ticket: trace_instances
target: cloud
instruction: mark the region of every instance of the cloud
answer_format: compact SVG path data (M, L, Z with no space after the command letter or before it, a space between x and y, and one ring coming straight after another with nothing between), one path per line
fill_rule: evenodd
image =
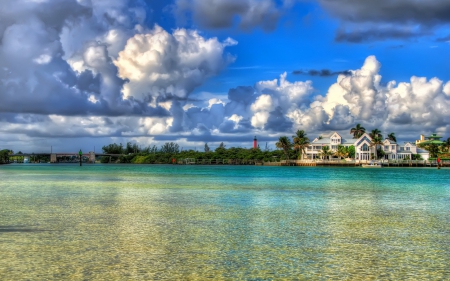
M291 82L287 80L286 74L282 74L279 79L258 82L252 87L240 87L229 90L227 103L213 104L221 109L213 112L206 108L190 108L185 113L192 122L194 115L201 114L191 125L202 120L209 120L201 123L214 135L218 132L224 134L228 133L255 134L271 134L274 138L281 134L288 134L298 129L306 130L310 134L321 134L332 131L347 133L349 129L357 123L361 123L367 128L378 128L383 131L394 131L400 136L413 137L418 134L419 125L421 132L428 132L437 130L443 133L450 129L447 124L450 120L450 82L444 83L436 78L428 79L414 76L407 82L397 83L393 81L381 83L382 78L380 74L381 64L374 56L368 56L360 69L352 70L347 73L338 75L335 83L331 85L325 96L315 95L315 91L310 81L301 81Z
M326 77L333 76L341 74L346 75L351 75L351 72L347 70L341 71L332 71L328 69L323 69L321 70L294 70L292 73L292 74L297 75L304 75L315 76Z
M324 0L319 0L322 6L326 8L331 13L345 20L356 22L364 22L368 21L377 22L395 22L399 23L410 22L414 22L426 25L435 25L450 22L450 4L448 1L436 0L423 1L409 0L390 0L370 1L348 0L336 0L332 1Z
M305 130L311 137L333 131L348 134L350 128L358 123L369 129L377 128L385 133L394 131L399 138L412 140L420 133L436 131L442 134L450 133L450 81L445 83L437 78L412 77L406 82L389 81L381 84L381 63L373 56L368 56L359 69L351 70L349 75L339 75L324 96L317 94L310 81L289 81L285 72L277 79L256 82L254 86L242 86L230 89L227 97L206 99L204 107L184 100L169 100L160 103L160 107L169 113L165 116L72 116L56 114L47 115L35 114L0 113L0 136L9 135L19 136L16 141L38 137L42 139L59 137L65 139L84 137L98 138L123 141L132 139L146 145L150 142L181 141L186 147L190 141L192 145L208 142L214 143L223 141L239 143L246 140L252 140L255 134L262 141L274 141L281 135L290 135L298 129ZM91 71L83 74L83 81L92 86L89 91L94 94L99 91L98 75ZM63 79L71 82L72 76ZM77 78L70 85L79 83Z
M345 41L355 43L391 39L404 39L425 36L433 34L435 30L450 23L450 2L438 0L423 1L409 0L387 0L375 1L341 0L332 1L326 0L318 0L322 7L335 17L341 20L342 24L336 36L336 41L341 42Z
M450 35L448 35L446 36L437 38L436 41L437 42L450 42Z
M423 36L432 34L431 30L427 29L419 28L415 26L396 26L392 24L380 26L380 25L375 26L369 25L360 25L357 27L352 27L348 29L340 28L337 32L335 36L335 42L341 42L360 43L376 41L381 41L393 39L406 40L411 38Z
M231 27L238 25L240 29L249 30L259 27L266 31L270 31L275 29L282 13L288 8L292 6L294 1L290 0L285 0L281 6L272 0L214 0L210 1L196 0L176 0L175 12L179 21L185 21L187 16L192 16L192 20L197 24L204 28L218 29Z
M106 2L101 0L81 1L72 0L34 1L19 0L14 2L0 1L0 96L3 101L0 105L0 112L76 116L110 116L139 115L171 118L169 108L164 103L169 99L184 99L210 76L218 73L225 65L233 60L231 56L224 54L224 48L237 43L230 38L221 43L215 38L204 38L194 30L179 29L170 34L158 26L150 30L143 26L148 8L142 0L121 0Z
M209 77L220 72L226 65L234 60L232 56L223 57L225 47L237 44L237 42L229 38L221 43L215 38L207 39L201 36L196 30L177 29L171 34L156 25L155 28L144 34L137 34L128 40L124 50L120 52L118 58L114 62L118 69L119 77L128 81L124 86L124 93L125 97L145 98L149 97L170 96L181 98L186 98L190 92L201 84Z

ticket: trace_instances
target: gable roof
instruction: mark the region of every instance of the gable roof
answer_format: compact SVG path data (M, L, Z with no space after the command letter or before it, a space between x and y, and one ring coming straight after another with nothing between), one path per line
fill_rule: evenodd
M313 141L311 144L330 144L331 140L328 136L327 138L318 139Z
M387 138L383 141L383 143L387 143L386 142L390 144L397 144L397 143Z
M332 133L329 138L334 137L332 136L336 135L342 139L342 137L339 133L335 131L335 132Z
M361 145L362 143L367 142L370 144L371 143L371 139L369 135L366 133L364 133L360 138L359 137L355 143L355 145L356 147Z

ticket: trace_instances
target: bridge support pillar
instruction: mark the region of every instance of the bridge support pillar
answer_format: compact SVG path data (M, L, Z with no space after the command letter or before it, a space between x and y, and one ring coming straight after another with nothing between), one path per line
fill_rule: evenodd
M52 153L50 156L50 162L52 163L56 163L57 161L57 159L56 154Z
M89 162L94 164L96 159L95 152L90 151L89 154Z

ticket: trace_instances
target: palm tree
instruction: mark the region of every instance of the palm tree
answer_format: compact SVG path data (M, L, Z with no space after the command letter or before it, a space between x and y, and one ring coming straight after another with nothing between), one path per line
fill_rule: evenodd
M333 153L328 146L324 146L323 148L322 146L322 150L319 153L319 154L322 158L323 160L326 157L333 155Z
M381 137L377 136L376 136L372 138L372 141L371 146L375 146L375 159L378 159L377 154L378 145L382 145L383 143L383 141Z
M388 139L394 142L397 142L395 135L395 133L391 132L393 133L389 133L388 135Z
M373 139L377 137L382 138L381 131L378 129L374 129L370 132L372 133L369 133L369 136Z
M277 148L283 149L283 150L285 154L287 159L289 160L289 150L291 149L292 145L289 138L285 136L281 136L279 139L279 141L275 144Z
M357 124L356 127L355 127L350 130L350 134L353 134L353 138L356 139L360 138L365 132L366 129L359 124Z
M304 130L299 130L295 133L297 134L293 136L292 135L293 141L294 150L299 150L299 158L302 159L303 159L303 154L307 154L306 153L305 149L310 145L310 141L306 134Z
M348 153L348 151L347 147L346 147L342 145L338 145L338 148L336 152L335 151L335 155L341 159L342 158L343 158L347 157Z

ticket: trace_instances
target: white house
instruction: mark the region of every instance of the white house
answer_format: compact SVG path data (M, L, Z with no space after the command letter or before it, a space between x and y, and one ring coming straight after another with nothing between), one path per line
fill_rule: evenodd
M364 133L360 138L354 140L351 136L348 138L343 138L338 132L334 132L328 137L318 138L314 139L306 150L306 159L315 159L320 158L320 153L324 146L328 146L332 152L337 152L339 144L348 148L348 147L353 145L355 148L355 160L372 160L372 155L376 155L376 147L372 145L372 139L368 133ZM420 154L425 161L429 158L429 154L427 151L420 149L412 142L406 142L403 144L398 144L390 139L385 139L382 145L378 145L385 153L384 159L395 160L412 159L412 154Z
M370 147L370 137L366 133L357 140L350 138L344 139L339 133L335 132L328 137L317 138L312 141L310 145L306 150L306 154L308 159L315 159L320 158L320 153L323 147L328 146L331 151L335 152L338 150L338 146L341 145L347 147L354 145L355 147L356 155L357 159L364 157L360 159L370 159L370 153L374 153L374 148ZM355 145L357 142L359 145Z
M403 144L398 144L389 139L385 139L382 148L385 153L385 159L391 160L395 160L412 159L412 155L418 154L421 155L424 160L427 160L429 157L429 152L425 150L418 148L415 143L411 142L406 142Z

